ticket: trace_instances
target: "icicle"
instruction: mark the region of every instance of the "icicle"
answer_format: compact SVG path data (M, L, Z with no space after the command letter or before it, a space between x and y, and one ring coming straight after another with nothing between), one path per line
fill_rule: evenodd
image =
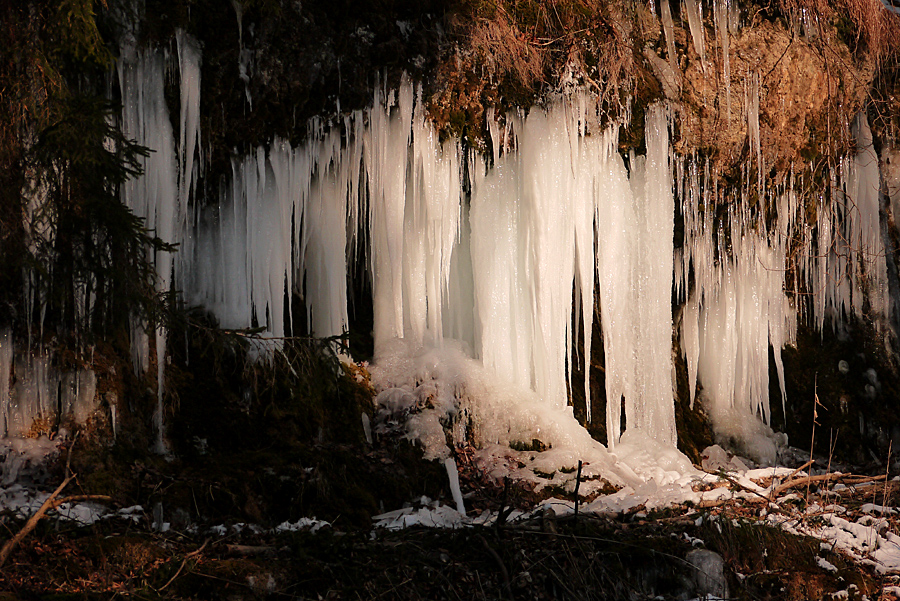
M862 112L857 115L852 128L858 150L851 163L848 163L848 173L845 183L848 205L851 215L848 239L853 246L850 257L855 257L866 275L868 298L872 313L879 318L889 319L887 296L887 273L884 246L881 234L880 219L880 182L879 161L874 146L866 114ZM862 301L854 304L857 309L857 316L861 314ZM876 323L880 326L884 323L877 319Z
M748 114L748 134L751 154L755 155L757 164L757 191L761 201L763 196L763 175L765 166L763 165L761 151L759 117L759 77L758 73L754 73L750 79L750 83L747 116ZM763 223L765 222L763 213Z
M674 25L671 13L670 0L660 0L660 16L666 41L667 55L667 59L673 73L680 73L680 69L678 65L675 47Z
M596 266L594 233L596 205L594 175L594 171L604 158L600 155L604 141L601 135L595 134L586 140L586 111L583 103L579 112L579 128L577 138L570 129L570 135L575 141L573 155L574 177L573 215L575 231L575 255L576 271L575 275L577 303L581 310L581 327L584 341L582 351L584 370L584 379L583 386L586 412L585 419L589 424L592 420L592 399L590 383L594 306L594 277ZM574 357L569 362L569 375L574 373ZM570 389L575 385L570 383Z
M868 299L869 307L877 328L889 322L889 313L887 269L880 220L880 175L877 156L865 113L860 113L853 122L852 129L858 151L855 156L842 159L837 173L831 173L831 189L838 191L830 206L822 202L817 217L816 268L811 271L811 289L815 291L813 302L815 323L821 330L827 315L831 315L833 327L839 331L844 327L843 321L852 315L858 319L863 317L864 300Z
M306 302L310 332L314 335L324 337L341 335L348 329L348 322L346 277L347 269L347 208L348 198L347 165L336 161L337 165L326 162L320 168L319 176L311 181L307 200L302 212L303 229L302 236L303 257L299 263L306 275ZM323 144L334 144L339 135L333 132ZM298 171L304 168L308 165L298 166Z
M671 345L672 318L671 303L674 255L672 241L674 225L674 198L672 190L673 173L668 134L669 112L660 105L653 105L645 116L646 124L647 155L632 162L631 187L634 194L638 227L636 234L639 250L635 262L636 301L639 328L635 351L636 394L630 399L626 398L627 421L629 429L635 428L662 442L675 443Z
M501 148L501 138L499 129L499 125L495 117L495 107L487 107L485 114L486 122L491 139L491 145L494 165L498 164Z
M151 49L138 51L133 36L127 36L122 44L120 61L117 66L123 102L122 127L124 135L154 151L141 159L142 176L125 183L122 199L137 216L145 219L145 225L164 241L179 244L185 236L187 206L193 178L194 151L199 140L199 68L200 54L196 42L181 32L177 32L182 87L181 92L181 144L176 152L175 138L164 96L165 57L162 52ZM158 328L156 334L158 405L155 418L158 434L156 449L164 451L163 426L164 371L166 362L165 329ZM167 251L158 251L155 256L158 292L167 293L173 285L174 255ZM140 332L146 326L132 322L132 355L136 371L143 371L148 365L148 337Z
M6 416L6 428L8 436L24 436L40 417L42 426L51 424L57 416L57 407L59 383L59 376L52 367L49 355L44 351L34 356L14 357L16 380L11 395Z
M713 0L713 12L716 36L722 53L722 75L726 93L726 109L725 118L727 124L731 119L731 92L730 59L729 44L730 46L729 18L730 0Z
M460 514L465 515L466 513L464 502L459 483L459 477L456 462L452 457L445 458L445 467L448 474L448 478L453 499L457 510Z
M196 183L198 165L202 165L202 155L199 162L195 163L195 154L200 154L200 77L201 53L198 43L183 31L178 29L176 35L180 72L180 123L178 151L178 221L175 225L178 239L188 243L193 239L187 235L188 221L188 205ZM190 252L182 245L180 258L185 256Z
M239 40L239 59L238 64L239 74L239 78L243 81L245 90L245 97L251 110L252 110L252 99L249 88L250 76L249 72L253 54L252 50L244 48L243 43L243 29L242 25L243 17L243 6L239 0L232 0L232 5L235 11L238 26Z
M700 58L702 67L705 72L707 65L705 43L705 35L702 12L702 4L701 0L684 0L684 9L686 13L692 38L694 48Z

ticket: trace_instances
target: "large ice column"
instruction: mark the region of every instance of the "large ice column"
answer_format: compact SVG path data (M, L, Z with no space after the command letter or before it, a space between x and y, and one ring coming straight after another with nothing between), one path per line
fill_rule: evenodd
M373 283L374 329L376 347L394 338L406 338L422 343L439 343L443 336L443 319L444 298L448 294L454 250L458 241L461 209L460 152L456 141L440 144L433 128L426 120L422 100L415 100L412 85L405 77L397 93L379 91L369 115L369 127L364 131L363 156L368 192L370 251L370 265Z
M578 132L568 132L575 143L574 172L575 180L573 197L575 201L573 209L575 252L575 285L576 315L579 308L584 343L581 349L576 349L576 356L580 350L584 367L583 389L586 407L585 418L588 423L592 421L592 397L590 383L594 312L595 308L595 275L598 266L597 247L595 240L595 232L598 228L597 177L594 173L608 162L617 129L611 126L607 131L590 136L584 136L587 116L583 108L587 104L583 100L572 107L578 109L572 117L577 120ZM569 374L573 374L577 356L569 359ZM572 332L572 340L578 340L577 332ZM573 381L569 384L572 389L578 384Z
M178 242L173 239L174 215L178 197L177 186L177 168L174 144L174 136L164 96L165 56L160 50L138 50L134 38L128 38L122 47L118 68L119 82L122 95L122 130L125 135L153 152L140 159L143 175L125 182L123 199L136 216L144 220L145 227L166 242ZM132 355L136 371L145 372L149 362L149 340L142 324L136 324L132 333ZM171 273L171 254L166 252L160 252L151 258L157 265L159 286L165 290L169 282L168 277Z
M348 328L347 289L348 258L356 245L366 241L374 291L376 345L400 336L423 342L438 342L443 335L443 313L459 231L461 185L458 143L452 141L441 144L425 119L423 103L414 101L413 86L406 80L397 92L381 91L367 116L357 112L330 128L317 119L309 124L310 136L305 144L295 149L280 140L245 157L234 159L232 180L220 196L220 207L201 211L196 253L192 257L194 275L187 279L185 294L189 302L210 307L226 327L250 327L252 315L276 339L284 336L284 292L300 291L306 302L307 320L312 334L324 337L341 335ZM365 227L367 233L361 240L357 235Z
M635 263L640 247L634 234L639 227L627 171L621 156L616 151L617 136L615 130L608 139L600 143L595 164L597 251L596 263L601 309L601 326L604 344L607 409L606 422L609 445L614 446L618 441L621 431L623 398L635 398L635 330L638 326L636 318L634 281Z
M331 336L340 335L348 329L349 322L347 306L347 225L349 193L345 166L340 160L340 156L332 156L328 150L340 147L340 135L334 131L316 147L323 155L319 169L319 176L311 181L308 199L302 211L301 259L297 264L305 268L305 293L308 325L310 332L317 336ZM300 163L310 160L305 158Z
M590 185L578 186L578 124L561 104L548 111L534 109L527 118L516 120L518 152L502 156L474 192L470 217L472 225L472 251L479 353L486 366L505 378L532 389L554 407L564 407L566 402L566 373L571 336L570 325L575 268L576 216L588 220L582 227L582 238L593 235L593 191ZM592 242L581 239L581 250L593 257Z
M448 292L453 254L458 242L461 207L460 155L457 141L451 140L442 145L433 126L427 121L420 93L415 105L407 179L404 225L404 304L406 311L404 329L408 338L425 343L439 343L443 336L443 298Z
M769 420L769 395L768 362L770 344L779 358L782 346L793 337L792 322L785 310L791 310L783 291L784 280L783 269L785 257L782 248L771 248L764 239L749 232L733 242L733 258L720 263L717 281L706 283L702 294L700 318L701 327L698 377L706 391L706 396L714 423L725 421L727 416L736 413L742 420L758 414L767 424Z
M872 315L877 316L876 325L880 327L882 317L889 322L887 294L888 280L884 246L881 233L880 218L880 181L879 162L866 115L860 112L854 120L852 128L858 150L857 154L845 163L843 204L846 212L845 231L851 265L850 271L854 290L866 291ZM854 315L862 317L862 300L853 299ZM864 274L865 280L859 279L859 274Z
M340 131L326 131L319 122L310 123L311 136L305 144L296 148L277 138L268 148L260 147L246 156L232 159L232 180L220 191L218 204L201 209L190 255L185 257L184 297L188 304L205 306L217 317L222 327L240 329L256 325L265 329L263 355L281 346L290 317L284 296L298 291L305 300L309 330L318 337L341 336L348 329L347 284L348 221L359 196L361 137L351 133L352 122L347 121L349 144L342 145Z
M476 345L477 353L487 368L497 374L531 388L530 350L533 324L531 317L531 291L527 285L527 267L524 253L519 249L522 244L522 204L517 202L518 190L515 161L509 158L495 166L479 184L472 197L469 217L471 224L471 249L474 286Z
M532 111L519 138L520 192L523 209L524 226L519 232L521 248L525 251L524 266L532 303L531 312L533 338L531 342L531 358L532 388L549 403L558 408L565 407L567 398L565 374L571 339L572 291L575 272L575 205L581 203L591 206L592 197L580 198L576 195L575 174L570 138L577 135L576 124L568 120L562 106L551 113Z
M182 280L182 290L186 304L190 306L203 306L217 317L220 326L227 329L249 327L251 313L247 263L247 205L240 178L243 168L240 161L232 160L232 180L222 186L217 202L200 209L189 246L184 249L185 255L182 259L185 265Z
M816 228L804 250L810 257L808 273L809 287L814 296L813 307L814 322L820 329L824 327L826 316L831 316L833 327L838 327L851 316L858 319L864 318L863 309L867 302L869 314L878 329L890 321L887 265L881 227L880 170L867 119L864 113L860 113L853 122L852 129L856 142L857 154L842 159L838 173L832 173L830 188L833 192L829 202L822 202L817 213Z
M784 370L781 358L782 347L794 341L797 325L796 310L784 291L787 254L798 209L797 196L787 191L776 198L777 217L773 228L765 228L759 215L752 214L743 198L730 200L728 216L714 225L711 208L723 204L723 198L708 198L699 192L695 182L685 189L683 212L685 216L685 257L690 257L683 270L684 288L690 292L682 311L681 330L682 349L687 359L692 399L696 385L702 385L704 405L709 412L717 435L743 441L746 451L759 459L774 460L774 446L763 424L769 423L769 348L773 349L783 401L785 395Z
M636 313L634 351L634 390L631 398L625 398L627 428L637 428L660 441L674 444L676 439L674 417L672 370L672 293L674 254L673 240L674 216L673 168L668 134L669 118L666 108L654 104L645 115L647 156L632 158L631 187L633 192L637 226L633 234L636 244L633 266Z
M566 406L566 375L574 358L568 356L574 336L570 329L573 285L579 296L586 342L591 338L594 273L598 276L606 359L608 436L611 444L617 443L621 428L621 398L626 399L626 424L666 443L675 443L674 408L672 401L671 310L674 204L667 115L663 107L654 107L648 116L648 156L633 158L631 179L620 156L615 151L616 129L584 135L584 114L562 102L547 111L535 110L525 119L514 120L517 151L495 159L495 166L474 188L471 214L473 267L479 354L486 366L503 377L533 389L553 408Z
M377 89L370 117L370 125L365 137L364 156L369 194L370 267L373 280L374 334L376 343L404 336L403 274L404 228L408 151L413 109L413 91L410 83L405 79L398 93Z
M123 199L135 215L143 219L146 227L167 243L180 244L186 234L188 201L195 173L194 155L199 139L199 93L200 53L197 43L181 31L176 35L181 75L181 124L177 146L164 95L164 82L167 57L163 51L156 49L138 49L133 34L127 35L121 47L121 57L117 66L123 106L122 115L122 130L125 135L153 152L141 158L142 176L128 181L124 186ZM157 328L155 345L157 358L158 404L155 420L159 436L157 447L163 451L163 414L164 374L167 333L164 328ZM162 293L170 291L174 282L174 255L161 249L152 257L157 271L157 290ZM140 372L147 368L149 359L149 341L144 324L136 324L132 329L132 354L136 370Z
M198 42L179 29L176 36L180 75L180 121L178 151L179 175L178 184L178 216L182 222L174 224L176 231L186 232L187 228L188 206L197 178L200 162L194 160L200 149L200 103L201 53Z
M276 139L268 150L261 147L249 156L232 160L232 182L221 192L219 205L201 211L192 254L183 258L189 277L185 278L184 296L189 304L203 305L215 314L223 327L239 329L259 325L276 348L285 334L285 292L294 286L293 253L296 237L293 224L299 219L296 208L300 198L308 195L308 168L297 169L297 154L283 141ZM335 235L343 230L335 229Z

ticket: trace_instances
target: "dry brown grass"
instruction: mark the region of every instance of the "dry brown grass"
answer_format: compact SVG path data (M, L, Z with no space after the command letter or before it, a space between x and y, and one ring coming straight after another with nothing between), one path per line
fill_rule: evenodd
M481 65L489 77L500 78L508 76L526 89L533 90L543 84L557 85L572 63L581 66L588 55L598 62L596 72L589 75L606 83L611 80L613 89L630 74L632 49L628 39L630 18L617 3L607 3L592 0L472 0L451 20L450 29L462 34L460 48L464 55L473 56Z
M490 75L499 76L511 74L529 90L544 78L545 59L543 54L509 18L504 10L494 19L480 18L472 29L469 41L471 49L482 62Z
M31 426L27 429L23 435L26 438L31 438L36 439L43 436L47 436L52 439L54 434L54 420L49 416L38 414L33 420Z

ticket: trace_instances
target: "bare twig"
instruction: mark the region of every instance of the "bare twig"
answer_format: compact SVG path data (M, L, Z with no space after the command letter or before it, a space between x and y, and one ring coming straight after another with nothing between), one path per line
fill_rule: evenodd
M189 558L199 555L207 545L210 539L206 539L202 545L196 550L185 555L177 571L163 586L157 590L161 591L168 587L181 573L185 566Z
M817 406L823 406L819 400L817 392L817 372L814 379L814 394L813 417L810 450L810 462L812 462L814 450L815 430L817 423ZM807 482L806 499L807 505L809 501L809 494L810 490L809 481Z
M508 571L502 559L496 551L492 548L484 537L480 535L476 536L482 543L485 548L493 558L498 565L503 579L503 584L509 598L511 600L513 599L513 595L510 581Z
M882 503L882 507L887 507L887 501L888 481L887 479L889 474L890 466L890 459L892 452L892 439L889 444L889 450L887 460L885 475L885 481L884 486Z
M790 474L788 476L784 481L788 481L792 478L797 474L813 464L814 460L812 459L807 462L796 469Z
M580 497L579 496L579 490L581 481L581 477L583 462L579 459L578 464L576 478L576 483L574 493L575 497L574 506L574 516L576 523L578 518Z

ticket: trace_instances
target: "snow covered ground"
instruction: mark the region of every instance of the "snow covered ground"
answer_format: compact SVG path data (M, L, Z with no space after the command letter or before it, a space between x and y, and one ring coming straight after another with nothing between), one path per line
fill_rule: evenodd
M421 445L427 458L451 461L457 450L475 441L473 465L490 481L500 484L505 478L523 483L538 493L545 489L573 493L577 485L582 502L578 512L620 518L666 508L682 508L686 515L703 521L714 507L747 505L756 522L820 539L824 548L834 549L885 574L900 574L900 536L890 518L899 510L874 503L883 497L884 485L832 471L830 475L780 466L755 467L755 462L735 456L714 445L703 452L703 466L695 466L673 446L656 441L641 430L626 430L612 450L592 439L568 409L548 408L533 392L499 380L448 340L442 348L415 347L399 341L383 350L379 362L370 368L379 411L373 428L376 435L398 430ZM419 527L454 528L494 524L498 519L498 511L465 512L425 496L408 507L375 516L376 527L388 529ZM759 422L754 435L744 438L745 446L771 449L758 454L787 458L794 464L802 463L803 451L785 447L785 440ZM575 513L574 501L550 497L528 512L515 511L504 518L508 522L532 520L550 511L559 518ZM814 495L807 506L787 482L805 483L810 476L820 485L831 484L827 503ZM865 487L870 487L873 501L853 510L840 504L841 495L855 497ZM617 491L603 494L612 485Z

